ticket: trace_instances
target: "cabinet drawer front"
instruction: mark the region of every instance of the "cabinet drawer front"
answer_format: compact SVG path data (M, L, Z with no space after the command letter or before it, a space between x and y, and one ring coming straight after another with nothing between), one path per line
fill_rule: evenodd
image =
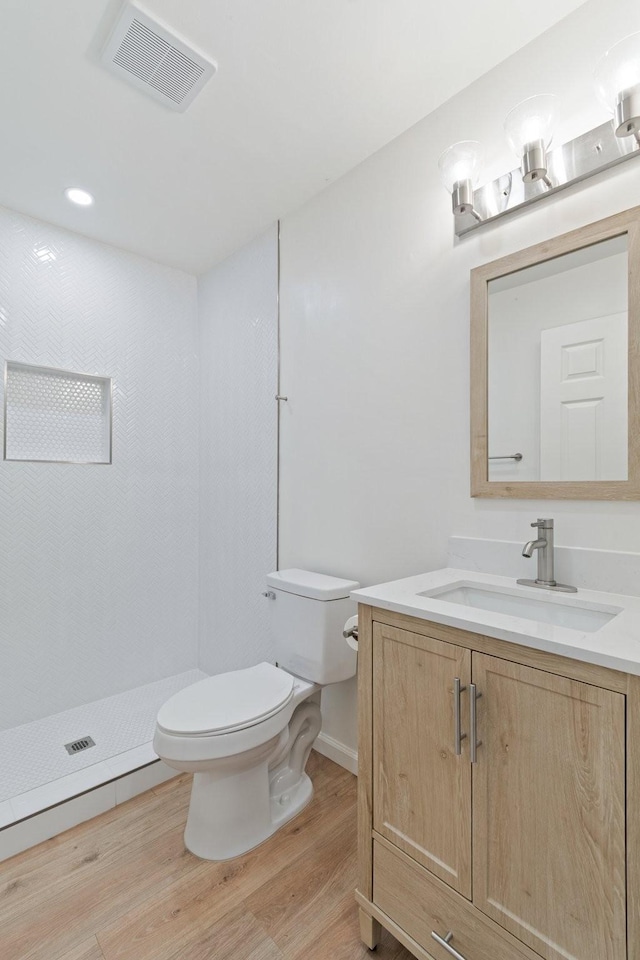
M392 852L386 845L374 841L374 883L373 902L425 949L436 960L451 960L451 954L432 937L432 931L443 939L450 931L453 935L449 944L466 960L540 960L537 956L478 912L471 904L403 855Z

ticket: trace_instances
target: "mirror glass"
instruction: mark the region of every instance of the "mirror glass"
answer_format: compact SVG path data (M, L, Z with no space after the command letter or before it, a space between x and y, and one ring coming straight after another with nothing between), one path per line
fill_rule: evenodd
M613 481L628 480L628 237L626 233L490 281L488 285L488 480L493 481Z

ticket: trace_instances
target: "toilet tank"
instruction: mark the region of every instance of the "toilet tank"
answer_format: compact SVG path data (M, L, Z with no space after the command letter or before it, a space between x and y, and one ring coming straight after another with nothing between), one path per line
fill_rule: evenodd
M329 684L347 679L356 673L357 655L343 637L344 622L357 612L357 604L348 595L360 586L357 582L296 569L290 569L271 573L267 578L272 634L274 640L278 665L299 677L320 684Z

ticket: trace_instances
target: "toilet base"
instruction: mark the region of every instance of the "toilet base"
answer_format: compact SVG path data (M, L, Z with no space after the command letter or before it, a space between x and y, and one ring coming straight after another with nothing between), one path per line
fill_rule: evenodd
M295 787L290 791L278 797L272 797L270 802L272 823L274 832L292 819L308 805L313 796L313 784L308 775L304 773Z
M198 857L209 860L228 860L262 843L273 831L270 814L268 762L279 742L279 736L239 758L233 757L218 760L214 769L194 773L190 803L184 837L186 848Z

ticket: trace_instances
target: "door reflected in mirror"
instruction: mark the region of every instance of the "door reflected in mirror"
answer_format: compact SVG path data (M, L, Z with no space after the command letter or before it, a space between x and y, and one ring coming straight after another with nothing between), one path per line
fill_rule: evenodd
M626 233L493 279L487 284L488 364L488 481L626 481L628 477L628 237Z

